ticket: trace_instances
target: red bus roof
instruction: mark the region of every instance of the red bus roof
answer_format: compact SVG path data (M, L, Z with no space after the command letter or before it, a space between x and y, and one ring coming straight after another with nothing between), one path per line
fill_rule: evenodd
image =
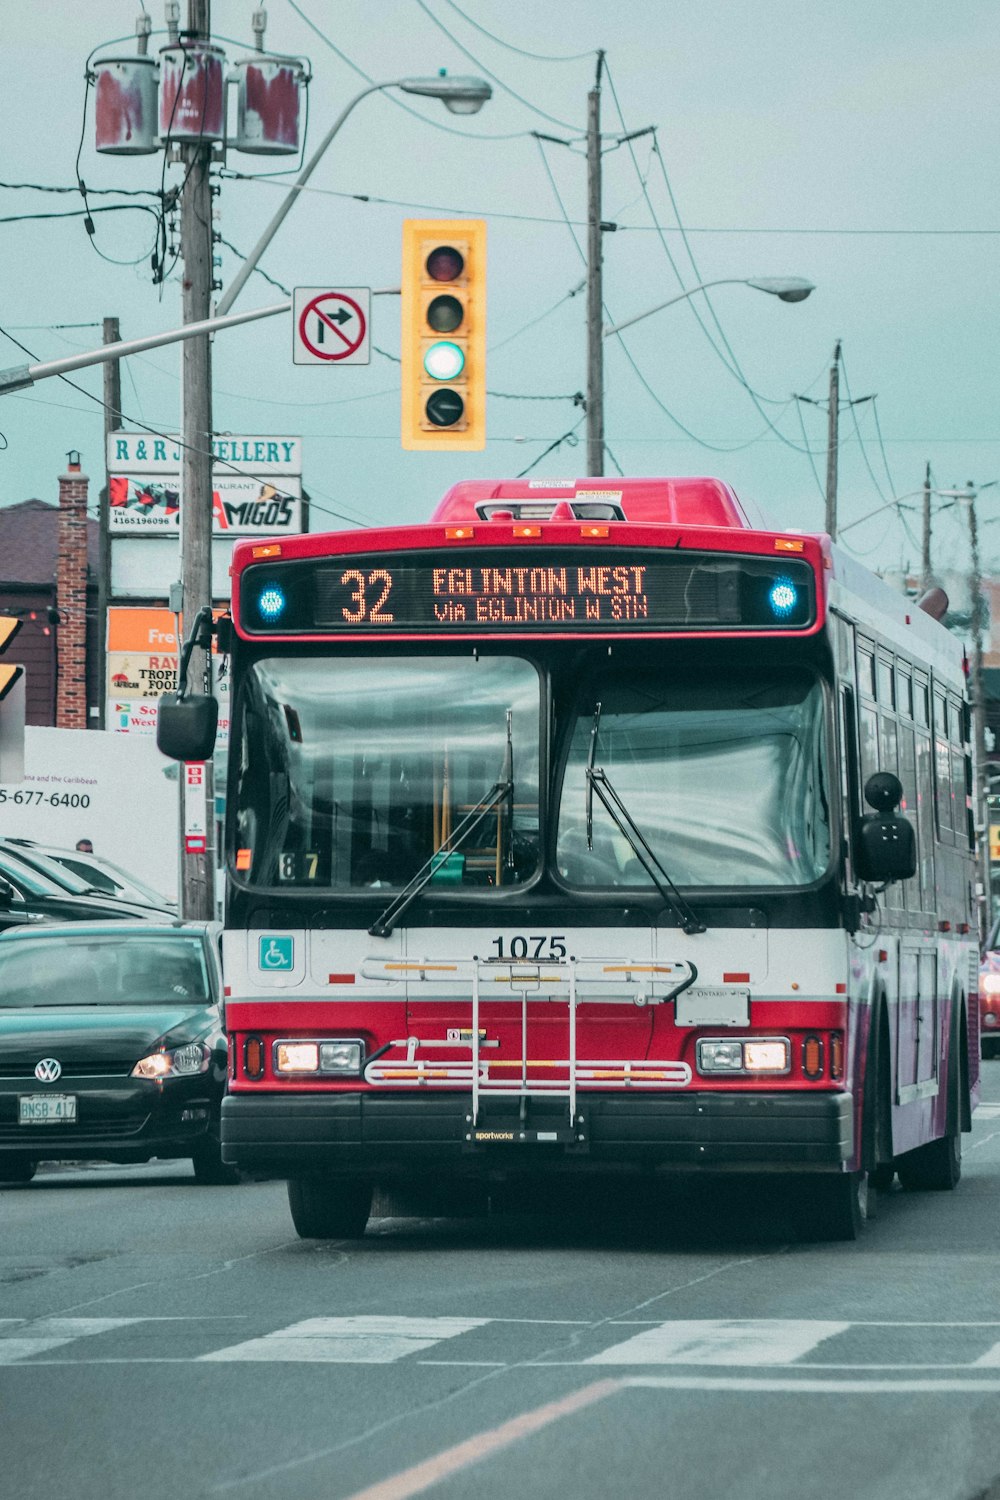
M452 524L483 519L483 507L495 512L498 502L508 502L520 513L524 507L556 507L549 516L553 520L572 520L578 515L579 507L607 504L621 511L621 519L633 522L748 529L763 524L763 518L753 518L728 484L711 477L669 478L583 478L572 480L466 480L451 486L433 513L430 521Z

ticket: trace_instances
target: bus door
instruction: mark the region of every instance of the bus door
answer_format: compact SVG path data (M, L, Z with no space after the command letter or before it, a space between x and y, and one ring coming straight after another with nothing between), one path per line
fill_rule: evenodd
M937 984L937 954L933 949L923 948L916 950L903 948L900 958L899 1027L897 1061L897 1085L898 1103L903 1104L936 1092L938 1073L938 1033L939 1011Z

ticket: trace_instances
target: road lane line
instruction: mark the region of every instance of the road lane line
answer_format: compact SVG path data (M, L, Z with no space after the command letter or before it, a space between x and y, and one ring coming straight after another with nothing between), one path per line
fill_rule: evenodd
M20 1333L13 1335L0 1334L0 1365L10 1365L66 1345L79 1339L103 1333L144 1321L136 1317L110 1318L85 1318L51 1317L31 1320L22 1324Z
M835 1395L880 1394L1000 1394L1000 1380L983 1378L870 1380L862 1379L820 1379L768 1376L663 1376L641 1375L621 1377L621 1385L631 1388L711 1392L825 1394Z
M492 1321L487 1318L375 1316L320 1317L305 1320L269 1334L199 1356L201 1362L235 1362L242 1361L277 1362L390 1363L485 1325Z
M643 1365L710 1365L737 1366L789 1365L811 1353L824 1341L849 1330L851 1323L817 1320L751 1320L677 1320L663 1323L589 1357L586 1364Z
M404 1500L514 1444L530 1436L563 1417L579 1412L621 1390L624 1383L614 1378L596 1381L571 1394L525 1412L495 1428L481 1432L424 1461L355 1493L348 1500Z

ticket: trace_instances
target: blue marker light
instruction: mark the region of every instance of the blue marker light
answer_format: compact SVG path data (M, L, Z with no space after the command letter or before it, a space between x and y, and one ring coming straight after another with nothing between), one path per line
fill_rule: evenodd
M780 619L785 619L792 613L798 601L798 591L790 580L786 578L779 578L773 583L768 596L770 605L775 615Z
M276 622L284 611L286 603L284 592L277 586L272 584L267 586L262 590L258 602L258 609L265 622L271 623Z

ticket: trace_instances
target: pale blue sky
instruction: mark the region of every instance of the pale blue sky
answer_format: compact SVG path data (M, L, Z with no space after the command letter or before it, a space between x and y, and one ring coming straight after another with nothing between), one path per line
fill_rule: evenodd
M436 103L407 100L422 122L379 95L359 104L267 254L263 267L287 285L397 285L403 217L474 212L490 223L490 389L513 394L570 396L585 385L584 297L572 297L518 338L511 335L565 298L584 272L531 130L569 137L582 130L596 47L606 48L613 89L603 89L603 127L635 129L656 123L663 162L698 268L691 267L650 137L605 157L605 216L630 227L606 238L606 303L619 321L679 289L663 241L685 280L797 273L817 283L812 299L794 307L737 286L718 289L713 306L744 372L787 442L774 437L684 304L650 317L626 336L634 360L654 393L701 443L683 433L648 395L619 347L607 348L607 432L610 451L628 474L718 473L789 526L820 527L823 501L803 445L793 392L823 397L833 343L840 336L852 395L876 392L890 483L869 404L842 416L841 514L844 525L920 485L928 458L939 486L998 478L996 232L998 225L998 14L994 0L961 4L791 0L556 0L544 7L518 0L299 0L299 9L369 76L481 71L431 19L433 15L493 73L554 123L501 89L477 118L457 120ZM403 453L398 440L398 367L376 354L370 368L293 368L287 317L220 335L215 344L216 424L218 431L301 434L316 526L340 524L323 507L375 522L422 519L454 479L517 474L581 417L570 401L491 400L486 453L448 456ZM152 218L133 212L99 215L97 245L136 266L106 264L93 252L79 219L3 224L0 239L0 320L42 360L99 342L101 330L42 328L118 315L126 338L178 323L179 285L153 288L148 268ZM133 31L137 0L54 0L42 7L0 0L4 37L3 182L73 183L88 51ZM54 493L67 449L78 448L94 480L102 478L101 410L60 382L50 381L0 403L0 504ZM363 82L284 0L270 0L268 46L312 57L311 138L314 143ZM167 348L129 362L123 406L147 423L177 430L179 352ZM224 237L246 250L281 199L274 183L226 181L219 202ZM89 114L80 166L89 187L157 188L161 158L98 158ZM917 549L892 511L845 535L872 565L913 561ZM585 160L568 148L545 145L546 159L571 218L585 214ZM78 199L0 188L0 215L76 209ZM215 35L249 40L253 0L214 0ZM553 452L532 473L574 477L586 472L583 444ZM398 299L376 300L375 343L398 351ZM825 470L825 414L800 408L821 480ZM965 538L949 514L937 528L942 565L962 556ZM231 152L228 169L256 174L283 164ZM255 275L237 306L266 305L276 293ZM528 59L510 47L551 55L592 54L568 63ZM983 521L1000 515L1000 488L983 497ZM22 363L20 351L0 338L0 367ZM146 0L156 28L163 27L163 3ZM73 377L100 393L98 370ZM337 193L393 200L365 205ZM461 12L510 46L483 36ZM664 234L656 233L641 178Z

